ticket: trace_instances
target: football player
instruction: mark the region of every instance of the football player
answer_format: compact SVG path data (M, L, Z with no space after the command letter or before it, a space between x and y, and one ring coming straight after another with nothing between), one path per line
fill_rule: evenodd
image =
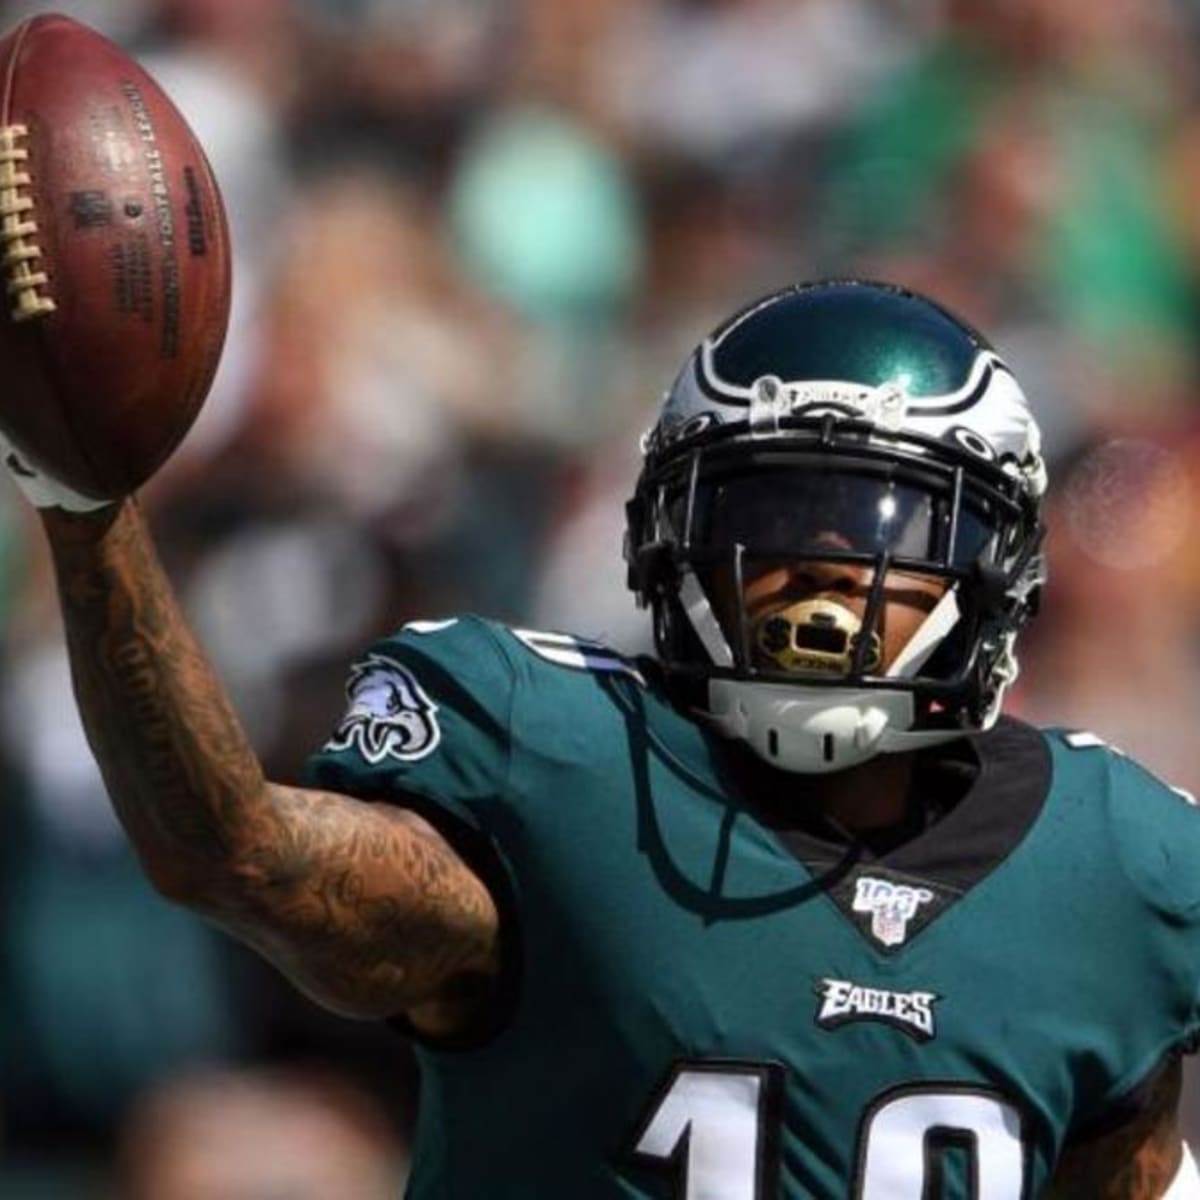
M736 1200L1147 1200L1200 1195L1176 1119L1181 1059L1200 1031L1200 817L1185 799L1093 735L1041 731L999 716L1020 629L1034 613L1044 576L1039 508L1046 481L1037 428L1013 372L980 335L932 301L891 286L837 281L790 288L750 306L700 343L668 393L628 512L629 583L654 616L657 659L632 661L594 641L467 618L413 622L365 653L349 672L347 712L300 787L267 781L158 564L135 500L95 509L44 477L17 476L42 510L54 557L81 712L115 806L155 886L254 945L315 1000L347 1016L389 1019L417 1042L423 1078L411 1197Z

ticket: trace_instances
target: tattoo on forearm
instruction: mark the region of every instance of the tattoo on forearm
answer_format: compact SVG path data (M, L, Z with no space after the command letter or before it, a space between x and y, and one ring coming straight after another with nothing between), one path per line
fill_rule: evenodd
M436 833L405 811L305 790L275 787L274 798L250 862L258 878L249 895L271 912L261 929L286 928L286 943L274 944L271 935L248 938L284 964L318 969L322 986L340 995L392 997L428 995L441 982L457 978L466 988L492 974L496 915L490 896ZM380 885L402 879L403 890ZM403 955L385 952L403 946Z
M229 838L237 825L239 804L264 786L260 767L225 696L182 616L133 504L126 504L119 511L100 542L83 522L56 525L53 547L77 697L87 732L118 813L141 850L172 855L181 870L225 859ZM152 869L169 870L171 862L151 862Z
M1181 1085L1182 1064L1176 1060L1163 1070L1155 1086L1147 1108L1125 1126L1106 1136L1070 1149L1065 1153L1054 1178L1050 1193L1052 1200L1160 1200L1179 1168L1182 1145L1177 1116Z
M275 960L299 985L338 1007L387 1011L430 997L445 981L486 976L494 969L496 911L485 889L430 827L401 809L267 783L228 699L184 619L134 506L127 503L102 533L85 519L48 519L79 706L92 747L120 818L152 876L166 890L180 894Z

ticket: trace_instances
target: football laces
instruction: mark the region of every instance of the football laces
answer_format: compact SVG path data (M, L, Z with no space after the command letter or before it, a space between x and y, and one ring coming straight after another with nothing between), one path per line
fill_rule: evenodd
M3 251L0 264L6 277L6 291L12 302L11 315L18 322L31 320L56 310L55 302L44 292L49 282L47 274L35 266L44 257L36 239L38 227L33 215L34 201L27 192L32 182L25 168L29 151L23 143L29 134L26 125L14 124L0 127L0 247Z

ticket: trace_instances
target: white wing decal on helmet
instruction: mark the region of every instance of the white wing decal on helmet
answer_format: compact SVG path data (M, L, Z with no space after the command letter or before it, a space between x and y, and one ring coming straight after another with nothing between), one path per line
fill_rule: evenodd
M770 433L776 417L826 415L866 419L893 433L906 430L936 439L953 438L960 446L990 460L1012 465L1014 473L1023 475L1030 492L1038 498L1045 493L1046 479L1038 429L1031 416L1028 401L1009 367L989 348L979 352L963 385L950 393L915 397L908 395L909 379L902 374L877 386L844 380L785 380L768 374L745 386L719 377L713 355L728 329L717 338L707 338L686 363L668 396L655 431L645 440L644 449L659 449L720 424L748 419L752 428L766 427Z

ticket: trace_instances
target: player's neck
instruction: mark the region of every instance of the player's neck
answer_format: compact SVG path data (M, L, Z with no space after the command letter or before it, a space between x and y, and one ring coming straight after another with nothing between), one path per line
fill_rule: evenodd
M806 826L816 814L828 825L851 835L878 833L903 826L911 817L910 800L915 760L914 754L880 755L855 767L825 775L797 774L781 771L762 762L746 748L733 743L731 756L740 791L770 824L779 828Z
M910 815L910 798L915 754L881 754L857 766L829 774L804 777L802 802L817 808L829 822L851 833L869 833L897 827L907 821Z

